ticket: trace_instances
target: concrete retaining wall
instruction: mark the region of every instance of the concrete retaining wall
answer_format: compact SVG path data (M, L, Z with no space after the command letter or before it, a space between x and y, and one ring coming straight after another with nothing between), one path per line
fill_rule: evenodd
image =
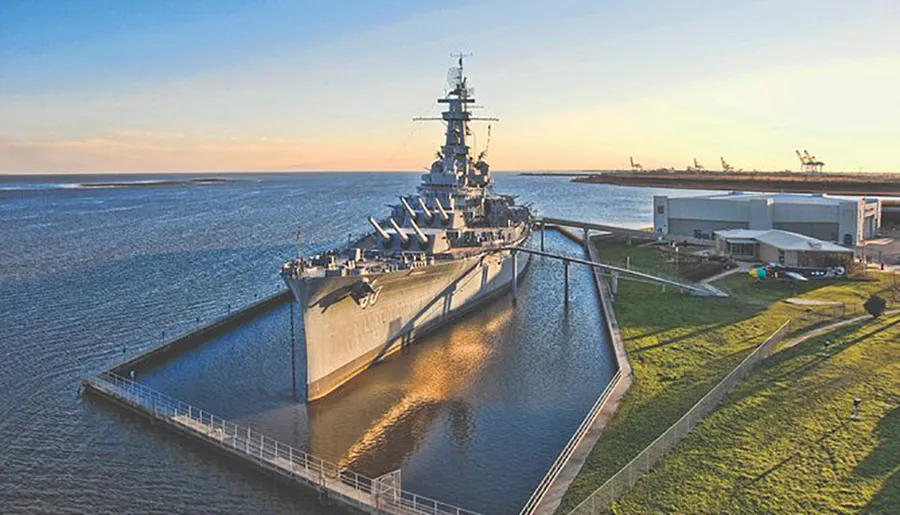
M596 268L592 268L601 304L602 313L609 343L615 355L617 371L607 388L598 400L597 409L592 410L579 430L570 441L574 445L566 447L558 460L562 465L552 467L548 475L538 488L544 491L536 491L532 498L537 500L532 504L531 499L519 515L532 514L551 515L558 509L564 495L580 471L602 433L603 428L613 416L632 380L632 371L615 316L608 288L601 271ZM592 261L598 261L596 249L590 241L585 242L580 236L569 231L560 230L562 234L583 245Z
M290 299L290 293L287 289L279 292L236 311L227 314L186 334L180 336L150 351L141 354L111 368L110 371L118 375L127 375L130 370L136 370L163 362L185 351L200 345L208 338L225 330L258 314L266 311Z

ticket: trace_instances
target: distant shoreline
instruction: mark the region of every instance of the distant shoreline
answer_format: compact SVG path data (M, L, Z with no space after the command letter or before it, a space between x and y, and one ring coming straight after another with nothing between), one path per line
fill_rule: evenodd
M791 172L709 172L663 171L638 172L624 171L611 171L613 172L552 173L542 172L521 174L537 176L573 176L573 182L643 187L714 190L731 190L769 192L812 193L825 193L847 195L900 196L900 174L877 173L865 174L829 173L815 174Z
M196 178L187 180L163 180L141 181L121 181L115 182L85 183L79 183L78 186L82 188L99 188L122 187L147 187L170 186L192 185L215 184L222 184L234 181L233 179L213 178Z

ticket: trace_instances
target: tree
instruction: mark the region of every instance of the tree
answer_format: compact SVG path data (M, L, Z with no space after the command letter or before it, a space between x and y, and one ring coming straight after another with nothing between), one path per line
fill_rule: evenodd
M869 314L871 314L873 318L877 318L883 314L886 308L886 301L874 293L864 304L863 306Z
M900 273L893 272L895 273L891 273L891 281L888 287L891 296L891 300L894 304L900 302Z

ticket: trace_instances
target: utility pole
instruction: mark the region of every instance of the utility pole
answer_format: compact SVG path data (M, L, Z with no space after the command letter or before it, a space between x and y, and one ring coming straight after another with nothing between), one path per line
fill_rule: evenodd
M517 252L514 248L512 251L512 302L515 307L517 300Z
M291 347L291 359L292 381L292 389L293 397L296 401L297 395L296 368L296 354L295 335L294 312L294 303L293 294L291 294L290 303L290 325Z
M540 250L544 252L544 243L545 223L541 220L540 227L541 232L540 241Z

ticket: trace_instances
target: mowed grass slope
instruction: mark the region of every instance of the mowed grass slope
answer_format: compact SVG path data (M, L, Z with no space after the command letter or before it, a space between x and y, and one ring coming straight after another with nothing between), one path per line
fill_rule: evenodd
M647 475L616 504L616 513L672 512L743 513L900 513L900 315L842 329L775 354L760 371L741 383L722 407L707 417L664 461L662 467ZM850 420L852 399L861 398L861 421Z
M558 512L567 513L635 456L680 417L760 343L784 322L800 315L807 309L776 301L799 294L828 301L832 297L849 295L847 291L876 291L883 287L883 283L808 283L796 285L774 282L754 283L746 274L737 274L715 284L741 290L739 294L725 299L694 297L654 285L620 279L614 306L624 341L634 371L634 382L575 481L571 485ZM663 260L653 248L629 246L620 240L602 239L597 242L601 260L624 262L627 255L633 265L645 270L659 270L674 274L674 267Z

